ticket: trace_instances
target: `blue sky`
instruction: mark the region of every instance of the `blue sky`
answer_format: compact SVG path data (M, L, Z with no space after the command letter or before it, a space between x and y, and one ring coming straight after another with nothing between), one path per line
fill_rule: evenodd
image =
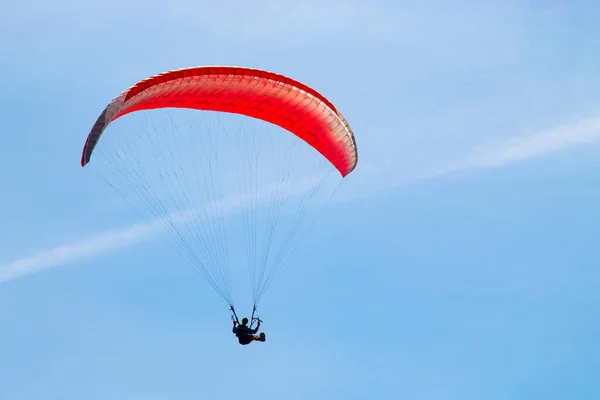
M244 393L261 399L591 399L600 397L597 373L600 367L598 292L600 256L597 249L600 151L599 4L584 1L420 2L303 1L218 2L79 2L67 0L51 6L46 1L8 1L0 18L1 72L5 79L0 95L0 118L2 122L0 227L0 398L9 400L50 399L230 399ZM204 64L246 65L281 72L313 86L338 105L355 131L360 154L358 169L347 178L334 203L269 291L260 308L269 342L240 347L231 333L229 315L212 290L167 247L151 237L144 241L127 229L139 222L134 214L115 213L110 191L78 164L87 131L107 102L135 81L165 70Z

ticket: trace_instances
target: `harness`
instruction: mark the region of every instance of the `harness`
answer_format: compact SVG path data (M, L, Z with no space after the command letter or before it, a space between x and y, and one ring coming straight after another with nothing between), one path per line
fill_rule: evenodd
M257 309L256 305L254 305L251 317L250 324L248 327L251 331L252 330L255 323L262 322L259 317L255 317L255 314ZM232 321L234 321L239 325L241 324L240 323L237 315L233 306L231 306L230 309L232 313Z

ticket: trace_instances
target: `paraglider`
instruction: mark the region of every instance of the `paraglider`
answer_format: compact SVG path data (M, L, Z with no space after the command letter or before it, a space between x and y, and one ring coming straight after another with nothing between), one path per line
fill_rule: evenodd
M99 175L162 236L186 262L199 272L233 312L232 279L231 264L247 264L251 282L254 312L268 287L303 237L302 228L308 219L309 211L324 207L335 193L342 179L355 169L358 155L353 131L343 116L331 102L315 90L293 79L273 72L243 67L221 66L199 66L166 72L141 80L115 97L100 114L87 136L81 158L82 168L94 159ZM234 318L234 331L241 341L254 340L260 321L254 321L248 326ZM230 252L231 248L246 250L246 260L231 260L240 257L240 252ZM256 338L264 342L264 334ZM116 125L109 134L107 128ZM239 122L242 127L231 127ZM165 116L165 122L156 121Z
M244 317L241 323L238 318L233 307L231 308L232 314L233 327L232 331L236 336L238 338L238 342L242 345L247 345L254 341L266 342L265 332L261 332L257 337L256 334L260 327L261 321L259 317L254 318L254 313L256 310L256 306L253 311L252 321L248 327L248 318ZM256 321L256 327L252 329L252 327Z

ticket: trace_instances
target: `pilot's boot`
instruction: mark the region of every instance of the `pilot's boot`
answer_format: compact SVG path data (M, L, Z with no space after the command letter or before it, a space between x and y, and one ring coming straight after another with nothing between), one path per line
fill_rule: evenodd
M261 342L265 342L266 340L264 331L263 333L262 331L259 335L259 339Z

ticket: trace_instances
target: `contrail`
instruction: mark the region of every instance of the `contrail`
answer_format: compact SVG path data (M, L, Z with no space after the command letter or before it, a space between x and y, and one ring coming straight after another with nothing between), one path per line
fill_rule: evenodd
M491 149L482 149L475 151L472 155L446 167L435 169L419 177L424 179L466 169L488 169L549 154L580 144L593 142L600 139L600 117L583 120L526 136L512 138ZM46 269L56 267L135 244L153 237L155 230L150 224L140 223L125 228L104 232L81 240L44 251L0 265L0 283L9 281ZM183 213L174 219L183 219ZM227 204L232 205L228 199Z
M562 150L579 144L590 143L600 139L600 117L581 120L575 123L562 125L550 130L543 131L532 135L512 138L504 142L502 146L493 149L477 151L472 156L457 164L445 172L474 168L490 168L537 157Z
M42 270L59 266L96 255L115 250L151 239L164 225L165 221L178 225L183 223L190 218L201 218L203 211L220 209L225 214L232 214L243 210L244 202L240 200L238 196L232 196L210 204L206 204L196 209L189 209L170 213L164 217L150 221L135 224L128 227L103 232L75 242L56 247L50 250L41 251L34 255L9 262L0 266L0 284ZM284 191L284 198L305 193L314 186L315 179L307 178L296 183L293 188L289 188ZM280 183L273 183L254 193L253 200L259 203L266 202L273 190L283 190Z
M145 223L140 223L127 228L105 232L74 242L53 248L53 249L39 252L31 256L15 260L0 266L0 283L6 282L38 271L63 265L78 260L86 258L140 242L149 238L153 232L152 227Z

